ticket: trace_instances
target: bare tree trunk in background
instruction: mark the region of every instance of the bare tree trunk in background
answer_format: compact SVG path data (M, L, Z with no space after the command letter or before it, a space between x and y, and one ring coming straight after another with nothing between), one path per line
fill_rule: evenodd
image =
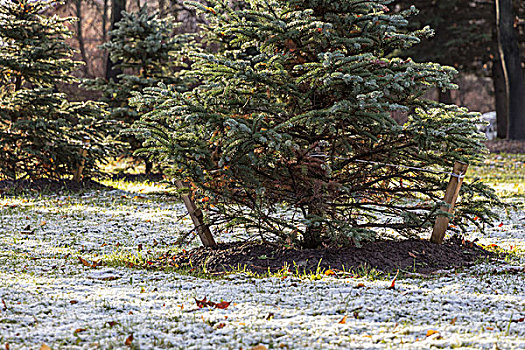
M495 104L497 123L497 138L503 139L507 139L507 127L508 121L506 93L506 87L501 60L498 59L493 61L492 69L492 73L493 83L495 95Z
M520 54L516 32L514 28L514 21L515 17L513 13L512 0L496 0L496 15L497 31L499 55L502 62L503 74L505 79L506 95L506 103L508 114L507 137L512 140L525 139L525 84L521 65Z
M113 0L112 5L111 28L111 30L115 29L115 24L119 22L122 18L122 13L126 8L126 0ZM106 81L111 79L115 82L118 82L118 76L123 72L119 69L114 67L117 62L112 62L108 54L106 69Z
M451 91L447 89L447 90L444 91L440 89L439 92L439 102L446 104L453 104L452 96L451 95Z
M102 36L103 42L106 42L107 40L107 30L108 10L108 0L104 0L103 5L102 25Z
M166 16L167 9L166 8L166 0L158 0L159 14L160 17L163 18Z
M84 39L82 31L83 25L82 4L82 0L75 0L76 11L77 21L77 38L79 45L79 49L81 56L82 60L84 63L83 67L82 67L85 77L88 76L88 61L86 53Z

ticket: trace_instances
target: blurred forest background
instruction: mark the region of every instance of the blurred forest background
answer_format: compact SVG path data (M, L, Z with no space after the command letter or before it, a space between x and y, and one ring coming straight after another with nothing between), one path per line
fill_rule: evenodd
M411 51L400 54L418 61L431 61L455 67L460 73L457 78L458 90L445 92L435 91L431 98L447 103L453 103L483 113L491 111L499 111L499 115L505 114L504 109L505 88L498 50L496 27L495 0L398 0L390 7L396 11L400 11L414 5L421 11L411 23L412 29L419 28L429 25L436 33L434 37L416 46ZM77 49L76 59L87 63L75 74L81 78L109 77L111 67L108 63L108 53L99 46L110 40L109 33L113 25L121 19L120 11L135 12L146 6L149 14L157 13L161 17L171 16L176 24L175 32L180 33L193 33L199 31L199 24L203 24L203 19L196 15L195 11L184 5L182 0L70 0L54 9L58 15L77 17L78 21L73 26L74 35L70 40L70 44ZM514 0L514 26L518 34L522 63L525 68L525 1ZM77 84L62 87L73 100L97 99L97 93L80 88ZM504 128L500 127L498 137L505 138Z

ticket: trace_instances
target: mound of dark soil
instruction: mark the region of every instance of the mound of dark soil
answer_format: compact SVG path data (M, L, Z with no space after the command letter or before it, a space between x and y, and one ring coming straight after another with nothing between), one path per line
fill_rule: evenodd
M84 190L106 190L111 188L90 179L87 179L80 182L75 182L71 180L57 180L45 178L40 179L30 180L27 179L13 181L7 180L0 181L0 193L10 192L17 193L26 191L59 193L62 192L78 192Z
M311 249L291 249L274 245L270 243L248 242L244 243L223 243L214 248L207 248L201 247L179 255L172 256L167 254L158 261L161 266L204 267L209 271L215 272L226 271L245 266L249 270L260 273L264 273L268 271L277 272L287 265L292 272L298 267L300 272L315 272L318 268L325 269L354 271L360 267L365 266L385 272L393 272L398 269L410 272L427 273L443 269L448 269L468 266L473 264L477 259L495 256L476 245L458 238L454 238L441 245L435 244L425 240L417 240L413 239L400 241L388 240L369 243L359 248L355 247Z

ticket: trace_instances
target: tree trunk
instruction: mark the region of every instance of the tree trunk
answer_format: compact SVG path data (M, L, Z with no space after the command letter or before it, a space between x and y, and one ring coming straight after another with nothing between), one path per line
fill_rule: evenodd
M500 60L493 60L492 72L492 76L495 95L495 104L497 123L496 125L497 129L497 138L503 139L507 138L508 119L506 97L506 86L504 77L503 72L502 64Z
M145 174L148 175L152 173L153 165L152 161L148 159L144 159L145 165Z
M444 91L440 89L439 92L439 102L449 105L449 104L453 104L452 96L451 95L451 91L447 89L447 90Z
M166 0L158 0L159 11L159 15L162 19L163 18L166 16Z
M108 10L108 0L104 0L103 5L102 24L102 36L103 42L106 42L107 40L107 30Z
M111 28L111 30L115 29L115 24L119 22L122 18L122 11L124 11L126 7L126 0L113 0L112 5ZM115 82L118 82L118 75L122 74L121 69L115 67L119 62L113 62L108 55L107 59L106 72L106 81L111 79Z
M521 65L520 54L516 32L514 28L514 17L512 5L512 0L496 0L496 13L498 44L500 58L502 62L503 74L505 79L506 95L506 104L508 112L508 116L507 135L509 139L525 139L525 84Z
M88 61L86 53L84 40L82 31L83 23L82 4L82 0L76 0L75 3L76 8L77 24L77 38L79 45L79 49L81 56L82 60L84 63L83 68L82 66L85 78L88 74Z
M319 247L321 244L322 230L321 226L316 226L312 223L307 226L303 235L302 247L311 249ZM308 216L313 217L318 217L322 216L322 213L317 206L313 204L308 204Z

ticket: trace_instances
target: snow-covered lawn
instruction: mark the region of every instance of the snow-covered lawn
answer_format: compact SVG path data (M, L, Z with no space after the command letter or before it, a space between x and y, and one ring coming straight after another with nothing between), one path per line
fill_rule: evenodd
M123 267L86 267L79 260L79 256L88 261L143 259L173 249L179 233L191 230L191 223L182 205L173 199L146 192L152 187L145 187L134 192L112 191L66 196L0 197L0 349L105 349L118 348L163 349L301 349L451 348L525 349L525 224L523 211L501 216L502 225L496 225L484 235L473 230L467 238L513 250L515 254L509 263L480 264L470 270L445 272L430 276L405 275L397 280L395 289L387 289L391 282L386 278L339 278L325 276L318 280L293 277L254 278L242 273L207 279L174 273ZM195 299L205 298L214 302L231 301L228 308L197 307Z

